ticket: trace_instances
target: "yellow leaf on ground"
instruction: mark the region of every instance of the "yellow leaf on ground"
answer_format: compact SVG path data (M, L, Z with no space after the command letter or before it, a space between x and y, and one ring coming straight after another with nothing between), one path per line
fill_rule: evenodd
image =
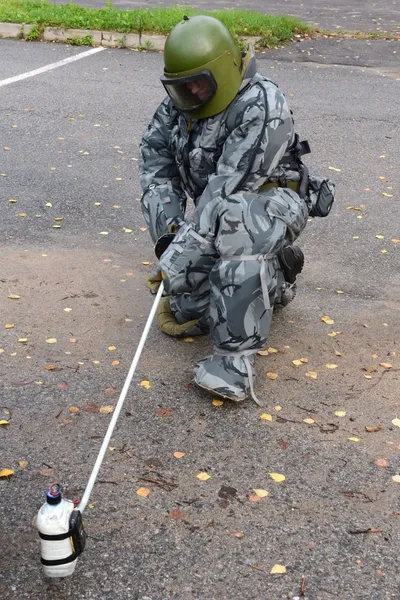
M349 437L347 438L349 441L358 442L360 441L360 438L356 437Z
M260 419L268 421L273 421L273 418L271 414L264 413L260 415Z
M270 475L270 477L276 482L281 482L285 481L286 477L282 474L277 473L273 472L268 474Z
M330 325L335 323L333 319L330 318L332 317L327 316L323 316L322 318L321 316L321 321L325 322L325 323Z
M6 324L5 327L5 329L10 329L14 328L14 324Z
M29 338L19 338L18 341L20 343L27 343L28 339Z
M0 426L5 426L9 425L9 421L2 419L0 421Z
M266 374L269 379L274 380L278 378L278 374L273 372L267 372L267 374Z
M308 359L309 358L303 357L299 359L302 363L307 364L309 362Z
M111 346L108 347L109 352L110 351L112 351L116 350L116 346L111 345Z
M11 469L5 468L1 470L0 471L0 478L7 478L13 475L14 473L15 472Z
M399 475L394 475L392 478L392 480L396 483L400 483L400 475L398 474Z
M274 406L275 411L280 412L278 411L282 410L282 407L279 405L275 405L277 406Z
M266 497L270 494L269 493L268 491L263 489L260 489L256 488L258 489L253 489L254 493L261 498Z
M109 414L113 412L115 407L111 405L103 405L105 406L100 406L99 411L100 413L105 414Z
M341 290L336 290L336 293L339 294L344 294L345 292Z
M223 401L218 399L214 399L213 401L212 399L212 405L217 406L221 406L225 403Z
M120 361L119 360L115 360L111 362L112 366L116 366L120 364Z
M377 237L375 238L382 240L380 239L384 239L384 236L379 234L379 235L374 236Z
M15 300L20 299L20 296L15 294L11 294L7 297L10 299L14 299Z
M204 481L208 480L211 476L206 472L201 472L196 475L196 476L199 480Z
M297 359L296 359L292 361L293 364L297 366L301 366L303 364L301 360Z
M260 502L261 498L257 495L255 494L247 496L250 502L256 503Z
M334 166L329 166L328 169L332 171L339 172L341 172L341 169L333 167Z
M239 538L243 538L244 536L244 532L240 531L234 531L236 532L232 532L232 536Z
M70 408L69 406L69 412L72 414L76 414L80 412L80 411L79 407L75 406L71 406Z
M149 489L142 487L136 491L137 495L141 496L142 497L147 497L149 495L150 491Z
M63 309L65 312L71 312L72 310L72 308L67 307Z
M325 365L327 367L325 368L331 369L335 369L339 366L338 365L333 363L329 363Z
M29 463L27 462L29 461L24 460L20 460L18 464L19 464L20 468L24 468L23 469L27 467Z
M383 362L384 363L379 363L379 365L386 369L390 369L392 368L392 364L391 363L387 363Z
M142 265L150 265L151 264L150 261L142 261Z
M285 574L286 572L286 567L283 565L279 564L275 564L272 568L270 572L270 574Z
M305 376L309 377L315 380L318 376L317 372L311 371L309 371L305 373Z
M147 380L143 380L142 382L141 380L140 386L146 388L144 389L149 389L151 386L150 382Z
M183 342L189 343L194 342L194 338L192 337L185 337L184 339L183 337Z
M365 430L368 432L377 432L385 428L383 427L385 426L365 426Z
M174 457L178 459L183 458L181 457L185 456L185 452L180 452L178 451L173 453Z
M272 347L268 347L267 352L270 354L278 353L278 350Z
M98 365L96 364L100 364L100 361L96 360L92 360L92 363Z
M48 338L47 340L46 338L46 343L50 344L54 344L57 343L57 339L55 338Z
M335 416L340 417L344 417L346 415L346 411L343 411L339 410L334 412Z
M392 424L398 427L400 427L400 419L398 418L396 418L392 420Z
M382 196L386 197L390 197L390 198L394 196L391 194L387 194L389 193L382 192Z
M109 233L110 232L104 231L102 232L100 232L99 235L107 236Z
M303 419L303 423L304 422L307 424L313 424L316 422L311 418L310 418Z

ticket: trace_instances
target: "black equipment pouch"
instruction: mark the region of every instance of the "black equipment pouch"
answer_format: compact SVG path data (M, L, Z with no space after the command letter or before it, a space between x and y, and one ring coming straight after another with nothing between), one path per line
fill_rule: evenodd
M333 204L335 193L335 184L328 179L324 179L312 176L309 177L308 194L308 199L309 213L311 217L326 217L330 212Z
M73 551L71 555L62 559L52 560L48 560L41 558L41 563L46 566L55 566L69 563L75 560L84 550L86 541L87 535L83 527L82 514L78 509L74 509L70 515L69 526L69 531L63 534L53 535L49 535L39 532L40 539L51 541L58 541L70 538Z

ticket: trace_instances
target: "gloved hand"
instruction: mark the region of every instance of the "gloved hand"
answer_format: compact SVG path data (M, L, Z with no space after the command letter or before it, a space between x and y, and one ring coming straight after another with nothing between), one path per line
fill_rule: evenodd
M158 266L157 269L148 277L145 279L146 286L151 292L156 293L158 290L162 281L166 278L166 275Z

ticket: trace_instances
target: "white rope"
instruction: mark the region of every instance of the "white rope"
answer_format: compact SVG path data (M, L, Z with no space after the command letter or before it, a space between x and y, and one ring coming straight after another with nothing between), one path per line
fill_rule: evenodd
M150 329L153 320L164 290L163 282L159 288L150 313L140 340L130 368L120 395L111 420L97 458L84 493L79 505L78 509L82 514L86 507L107 449L115 426L124 402L127 393L134 374Z

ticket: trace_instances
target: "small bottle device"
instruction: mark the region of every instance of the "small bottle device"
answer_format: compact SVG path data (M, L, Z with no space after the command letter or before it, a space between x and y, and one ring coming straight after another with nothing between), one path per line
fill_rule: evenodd
M74 503L62 497L63 487L57 483L52 483L46 493L46 501L39 510L36 521L36 526L39 532L41 543L41 562L43 566L45 575L49 577L65 577L73 574L78 556L84 549L86 535L83 529L81 513L74 507Z

